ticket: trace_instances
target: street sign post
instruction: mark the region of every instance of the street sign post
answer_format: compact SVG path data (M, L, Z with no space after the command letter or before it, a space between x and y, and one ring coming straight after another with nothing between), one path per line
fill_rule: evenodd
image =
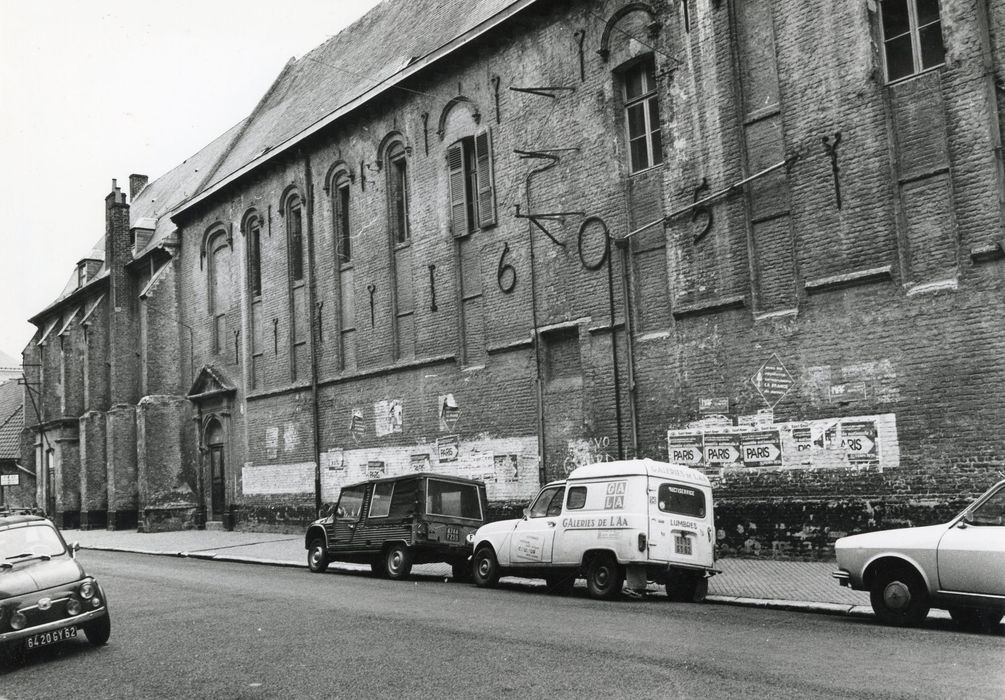
M750 380L764 401L773 409L777 404L790 390L795 382L791 375L778 358L777 354L773 353L769 359L764 362Z

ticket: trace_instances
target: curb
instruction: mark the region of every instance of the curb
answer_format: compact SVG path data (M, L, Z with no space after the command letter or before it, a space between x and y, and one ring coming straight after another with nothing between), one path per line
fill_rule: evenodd
M867 618L874 617L871 607L842 603L834 603L777 599L765 599L724 595L708 595L705 601L712 604L800 612ZM169 556L211 561L264 565L291 568L305 568L304 563L299 561L277 560L235 555L219 554L211 550L189 552L185 551L166 551L107 546L81 546L82 550L120 552L159 556ZM330 569L347 573L369 572L369 566L343 563L331 563ZM543 583L533 579L518 579L521 585L544 587ZM442 576L417 572L412 577L430 580L438 580ZM950 619L948 613L940 610L931 610L930 617Z

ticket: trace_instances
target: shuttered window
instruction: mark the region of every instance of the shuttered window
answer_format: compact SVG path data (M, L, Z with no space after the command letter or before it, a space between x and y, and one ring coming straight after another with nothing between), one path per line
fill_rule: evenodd
M496 208L494 188L491 136L489 131L484 131L473 137L465 137L450 146L447 150L447 161L449 188L450 224L452 234L458 238L496 224Z

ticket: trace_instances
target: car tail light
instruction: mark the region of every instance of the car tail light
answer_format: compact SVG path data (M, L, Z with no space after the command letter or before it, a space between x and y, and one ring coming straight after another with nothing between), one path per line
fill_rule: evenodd
M645 533L639 533L638 538L638 548L640 552L645 552L647 549L647 538Z
M80 594L82 598L87 599L91 598L95 591L94 583L88 580L82 583L79 589Z
M27 619L23 613L19 610L12 615L10 622L10 627L14 630L21 630L27 625Z
M80 601L75 598L71 598L67 601L66 608L67 613L71 616L75 616L80 614L82 610L82 606Z

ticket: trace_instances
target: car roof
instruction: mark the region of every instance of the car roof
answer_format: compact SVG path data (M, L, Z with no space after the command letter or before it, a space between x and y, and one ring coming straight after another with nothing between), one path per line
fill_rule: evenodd
M17 514L6 514L0 511L0 529L5 529L17 526L21 526L33 523L48 523L49 521L45 518L37 515Z
M566 479L571 480L639 475L669 478L708 487L710 486L707 476L701 472L684 465L656 461L649 459L633 459L598 463L579 467L573 470Z
M414 478L425 478L430 477L438 479L462 483L466 483L484 487L484 481L475 480L464 477L433 472L427 472L423 471L365 480L342 486L342 490L353 487L367 484L393 482Z

